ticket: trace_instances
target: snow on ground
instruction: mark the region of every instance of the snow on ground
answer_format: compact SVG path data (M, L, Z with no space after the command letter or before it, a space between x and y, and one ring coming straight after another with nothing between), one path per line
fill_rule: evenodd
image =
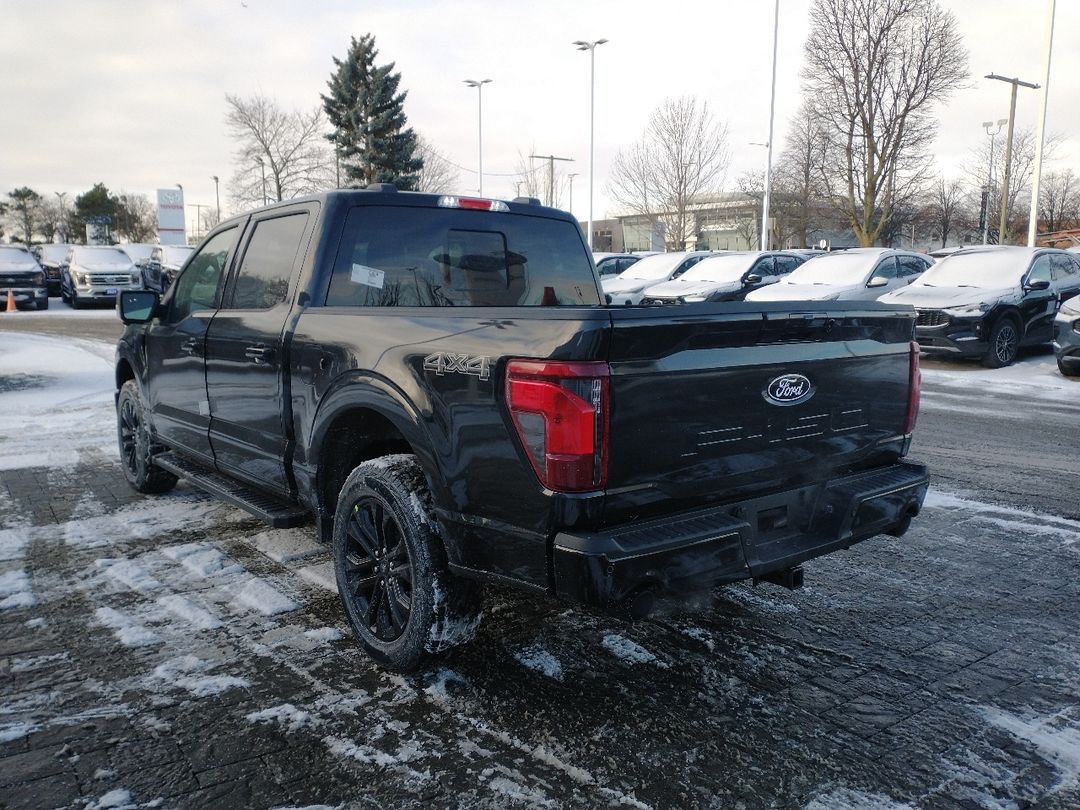
M634 797L635 780L612 774L603 760L587 759L587 749L607 745L603 723L625 724L620 716L598 718L597 736L582 745L542 722L514 726L506 709L536 693L560 701L580 674L591 687L601 671L665 687L701 667L708 675L699 683L688 682L687 702L699 701L698 688L723 705L724 722L745 723L764 736L769 721L759 706L743 699L758 688L738 680L744 671L764 679L781 672L779 662L812 670L821 651L756 634L749 648L740 641L738 620L644 624L639 630L569 609L548 619L550 634L525 626L512 642L484 640L493 659L504 653L511 673L535 672L521 696L505 681L494 688L467 654L432 672L407 678L379 673L358 652L339 612L311 607L328 605L334 570L310 529L264 530L237 511L183 487L169 495L107 510L89 490L78 499L70 521L30 529L17 512L0 531L0 608L10 598L48 603L75 588L87 607L77 650L130 656L131 668L119 678L86 681L81 708L70 692L62 709L53 705L58 692L0 701L0 742L18 740L43 728L117 717L166 733L177 719L159 719L147 707L184 701L184 714L199 715L199 700L234 704L238 721L287 738L313 739L333 759L384 768L387 779L426 787L467 772L492 806L557 806L569 790L580 790L594 805L645 806ZM73 460L56 456L46 463L61 467L96 459L107 442L111 474L116 474L110 372L100 353L74 343L0 334L0 432L16 429L10 397L43 398L51 391L69 405L41 409L36 425L63 446L65 423L83 408L89 440L75 447ZM975 741L997 734L1054 772L1060 786L1075 784L1080 767L1080 716L983 700L977 707ZM953 526L973 525L1031 544L1080 544L1080 522L932 491L926 510ZM825 610L811 585L799 595L727 588L722 600L766 627L805 626L804 617ZM920 765L930 770L943 765L977 805L995 806L994 790L1004 790L1017 773L964 746ZM809 810L908 810L908 805L839 778L807 792ZM78 665L78 651L70 657L30 656L10 660L11 674ZM37 561L52 546L69 567L69 579L30 568L30 546ZM51 370L39 388L4 389L3 379L29 384L35 361L55 348ZM144 800L120 782L88 806L118 807ZM51 452L15 458L4 436L0 456L21 468ZM286 673L288 689L267 689L267 672ZM872 660L876 648L866 644L859 661ZM25 623L36 631L45 621L36 616ZM619 699L633 706L640 696L628 694ZM615 745L610 757L625 756Z
M113 349L104 343L74 339L68 340L11 332L0 332L0 396L4 405L0 410L0 469L17 469L31 466L50 467L74 467L82 452L96 451L113 456L117 454L113 400L114 380L111 358Z
M1075 403L1080 397L1080 380L1063 377L1057 367L1053 353L1024 355L1013 365L998 369L987 369L974 360L921 359L920 363L924 384L929 383L934 387L932 397L938 388L965 395L970 402L972 390L986 391L1025 398L1035 398Z
M39 311L31 310L19 310L14 313L1 312L0 317L15 317L21 320L36 321L42 320L75 319L120 320L115 306L99 306L76 310L64 302L58 297L50 297L48 310Z

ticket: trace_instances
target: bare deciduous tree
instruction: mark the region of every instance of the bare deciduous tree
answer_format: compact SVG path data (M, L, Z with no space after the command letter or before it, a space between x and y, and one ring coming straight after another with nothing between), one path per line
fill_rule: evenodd
M1040 231L1052 232L1080 226L1080 181L1070 168L1063 171L1054 171L1043 176L1039 190L1039 205Z
M924 153L936 133L936 122L930 115L933 105L944 100L968 78L967 58L955 17L932 0L815 0L810 13L810 33L806 42L803 81L804 90L829 139L828 160L822 176L830 192L846 200L848 219L861 245L869 246L879 239L899 201L909 200L926 179Z
M423 192L434 193L448 192L460 186L460 175L458 169L446 159L444 155L436 149L432 143L422 135L418 135L417 152L423 163L420 171L416 189Z
M1006 235L996 240L1002 243L1009 242L1009 234L1026 233L1031 184L1035 162L1035 134L1031 128L1019 128L1015 130L1010 165L1010 186L1006 202ZM970 205L976 212L981 204L980 196L987 183L990 142L986 139L973 149L963 167L972 187ZM991 233L995 233L1000 220L1001 192L1000 182L1004 175L1005 160L1004 149L999 140L994 151L994 187L989 190L988 214ZM1048 134L1044 142L1043 151L1044 161L1052 160L1061 138L1059 134Z
M947 246L950 234L958 232L964 224L970 221L966 207L968 191L964 183L957 179L947 179L943 176L939 176L923 208L923 218L933 229L936 238L940 238L942 248Z
M117 203L114 229L117 235L134 243L143 243L157 240L157 211L155 206L146 195L121 192L116 196Z
M525 196L540 199L546 198L547 192L546 174L525 155L519 151L515 170L517 177L515 182L518 196ZM535 154L535 146L530 150L529 154Z
M810 236L821 224L824 219L830 219L832 204L823 177L828 140L821 128L821 123L810 104L804 101L789 130L775 170L773 181L776 204L783 213L782 237L790 236L797 246L807 248Z
M668 249L681 250L696 236L697 224L693 206L707 195L719 194L729 162L726 126L715 118L706 102L690 97L664 100L653 114L640 141L616 155L609 177L608 190L616 204L628 213L645 217L651 222L663 223Z
M274 100L258 94L247 98L226 93L227 106L226 123L238 147L235 157L235 172L231 181L232 195L239 205L263 204L263 171L266 178L266 198L278 201L332 187L334 183L334 157L324 138L325 120L320 106L309 112L284 110Z

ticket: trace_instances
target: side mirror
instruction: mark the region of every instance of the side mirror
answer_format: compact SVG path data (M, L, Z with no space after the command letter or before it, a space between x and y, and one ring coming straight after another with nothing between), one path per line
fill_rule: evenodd
M883 287L887 285L889 281L887 278L879 276L875 276L865 285L869 288L878 288Z
M150 291L129 291L118 294L118 308L120 319L126 324L147 323L153 318L158 309L160 300L157 293Z
M1050 286L1049 280L1043 279L1029 280L1025 285L1025 289L1035 291L1047 290Z
M762 276L758 274L749 274L744 278L743 283L749 285L760 284L762 281Z

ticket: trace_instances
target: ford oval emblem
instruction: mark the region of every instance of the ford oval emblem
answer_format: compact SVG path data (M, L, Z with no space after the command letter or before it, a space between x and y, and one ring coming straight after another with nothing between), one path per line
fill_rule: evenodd
M796 405L807 401L813 396L815 389L807 377L800 374L785 374L771 380L762 393L766 401L774 405L787 406Z

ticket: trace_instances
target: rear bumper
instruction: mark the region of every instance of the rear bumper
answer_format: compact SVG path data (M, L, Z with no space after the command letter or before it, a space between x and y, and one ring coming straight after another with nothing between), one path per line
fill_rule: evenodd
M870 537L893 530L921 509L929 484L926 466L902 461L883 468L718 507L629 524L594 533L558 533L553 551L556 596L614 612L644 589L670 595L686 594L791 568L807 560L845 548Z

